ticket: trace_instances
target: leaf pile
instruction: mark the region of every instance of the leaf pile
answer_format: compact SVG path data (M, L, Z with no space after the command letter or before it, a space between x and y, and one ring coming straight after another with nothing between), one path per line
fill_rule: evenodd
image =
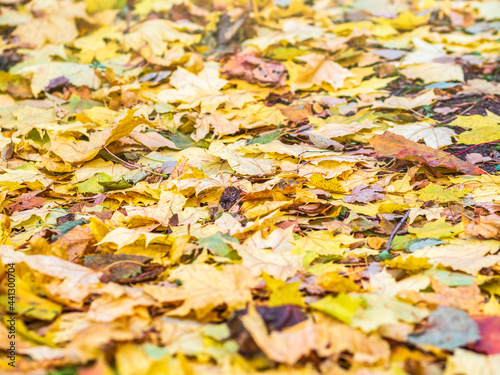
M500 363L500 194L499 28L500 8L497 1L340 1L270 0L238 1L13 0L0 2L0 85L0 257L3 264L16 263L17 365L13 370L4 355L0 360L1 373L158 375L165 374L497 374ZM0 350L7 351L8 288L6 267L0 273Z

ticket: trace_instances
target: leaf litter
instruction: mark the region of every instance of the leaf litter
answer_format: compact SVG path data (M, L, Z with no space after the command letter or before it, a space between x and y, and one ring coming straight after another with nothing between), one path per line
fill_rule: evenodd
M0 259L4 265L15 263L15 304L9 303L7 268L0 270L0 351L9 352L7 313L16 312L15 369L6 355L0 358L1 373L147 375L152 374L497 374L500 363L498 333L500 314L500 176L500 71L498 67L499 6L497 1L326 1L278 0L209 2L137 0L1 1L0 30L0 170Z

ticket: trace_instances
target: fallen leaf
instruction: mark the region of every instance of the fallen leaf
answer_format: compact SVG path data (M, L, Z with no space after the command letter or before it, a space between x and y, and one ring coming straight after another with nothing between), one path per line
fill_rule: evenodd
M368 141L374 148L376 153L382 156L389 156L416 161L422 163L427 164L432 167L444 167L460 171L465 174L471 175L485 173L481 169L467 162L461 160L450 154L407 140L402 137L387 131L382 135L376 136Z
M374 201L378 201L387 199L383 193L383 188L378 185L373 185L373 187L368 186L364 185L359 185L351 191L350 195L343 197L344 202L349 203L354 203L358 202L363 203L368 203Z
M471 375L479 373L486 375L494 375L500 363L500 355L494 355L488 356L475 353L471 351L460 349L456 349L452 357L449 357L444 374L447 375L456 375L460 374Z
M500 317L496 316L473 316L473 318L479 328L480 338L477 342L470 345L471 348L479 352L485 353L489 355L494 355L500 353L500 342L498 333L499 329L498 322Z
M480 338L478 326L466 313L458 309L440 306L430 314L428 322L424 332L420 334L413 334L408 337L409 342L418 345L431 345L441 349L453 350L454 349L476 341Z
M334 89L338 89L344 87L344 80L349 77L353 77L354 75L346 69L342 67L338 64L320 55L314 54L299 57L299 60L306 62L305 67L290 63L285 65L290 75L289 79L291 86L291 91L293 92L310 88L314 85L321 86L324 82Z
M417 142L423 139L427 146L437 149L438 148L452 144L452 137L456 135L454 131L448 128L442 127L435 127L428 123L422 122L406 125L399 125L391 124L390 132L400 135L408 139Z
M487 255L491 250L490 246L486 245L465 245L448 244L450 245L433 246L425 247L412 253L412 256L420 258L427 258L428 262L432 264L442 264L443 266L450 267L455 270L460 270L475 276L482 268L487 268L496 264L500 259L500 257L496 255Z
M424 64L412 65L399 70L402 74L411 79L422 79L426 83L453 81L464 82L464 74L462 69L459 65L443 63L426 63Z
M182 302L181 306L170 311L168 314L175 316L187 316L192 310L198 318L202 318L209 314L216 307L224 303L231 309L239 309L245 306L245 304L251 300L251 295L249 289L255 283L253 278L245 268L236 266L226 266L220 270L208 265L199 265L195 267L187 267L185 266L173 271L168 277L172 280L179 280L182 284L182 286L175 288L146 284L144 290L156 300L161 303L167 303Z
M470 235L475 236L484 239L500 239L500 216L492 214L494 215L482 216L478 217L474 222L470 222L465 228L464 233Z

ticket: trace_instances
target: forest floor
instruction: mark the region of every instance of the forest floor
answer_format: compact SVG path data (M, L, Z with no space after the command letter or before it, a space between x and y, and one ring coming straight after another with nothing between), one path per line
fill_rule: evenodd
M500 366L500 73L500 5L499 1L231 0L190 1L120 0L0 0L0 261L0 369L1 373L44 375L283 374L434 375L498 375Z

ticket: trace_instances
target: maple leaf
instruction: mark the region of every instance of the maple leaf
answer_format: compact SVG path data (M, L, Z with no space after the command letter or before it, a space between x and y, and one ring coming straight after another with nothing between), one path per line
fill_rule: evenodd
M165 238L165 236L161 234L157 233L151 233L147 231L142 231L119 227L109 232L98 244L99 245L106 243L113 243L117 245L118 249L133 243L141 238L145 238L145 242L146 246L152 241L158 238Z
M500 256L496 255L487 255L491 250L490 246L486 245L463 245L449 244L451 245L435 246L428 246L414 252L412 256L420 258L427 258L427 261L432 264L440 264L444 266L450 267L455 270L463 271L472 275L477 274L482 268L486 268L498 263L500 259Z
M61 77L67 78L69 82L77 86L85 85L95 89L99 88L101 82L91 66L83 64L60 62L49 62L51 63L41 64L23 68L17 72L21 75L28 74L32 74L31 85L32 92L35 97L48 86L51 81L56 78Z
M390 124L391 126L390 131L395 134L401 135L410 140L417 142L423 139L427 146L434 148L438 148L452 144L452 136L457 135L454 131L448 128L440 127L434 127L430 124L424 122L414 123L415 124L400 125Z
M96 156L101 149L115 141L130 134L133 129L142 124L150 124L143 116L135 116L136 109L130 110L116 118L114 126L108 127L101 131L90 134L88 141L77 141L74 137L65 135L51 135L50 151L57 155L66 163L80 163L91 159Z
M383 102L376 102L371 106L374 108L391 108L412 109L424 106L429 105L434 101L436 96L433 91L434 90L429 90L415 97L402 97L392 96L387 99Z
M347 135L352 135L356 134L360 132L364 129L369 129L379 126L370 121L364 121L360 123L355 122L350 124L337 124L327 123L319 127L318 129L309 131L308 134L320 135L329 138L338 138L343 137ZM316 119L312 121L317 121Z
M479 237L479 238L488 239L494 238L495 239L500 239L500 217L497 215L489 215L487 216L481 216L473 222L468 224L465 228L465 233L471 235Z
M499 8L494 1L301 1L275 0L196 2L181 0L88 0L34 1L5 0L1 11L0 72L0 222L0 314L16 311L16 369L43 368L44 372L112 373L114 368L122 375L247 373L286 374L402 373L497 374L499 345L495 337L500 306L499 203L498 149L500 116L496 100L500 92L496 55ZM9 335L9 323L4 318L0 335Z
M249 288L254 285L254 280L247 270L239 266L231 265L225 266L220 270L208 265L198 265L196 266L183 266L172 272L169 276L171 280L179 280L183 285L178 288L172 288L150 285L145 285L145 291L155 299L162 303L183 302L181 306L169 312L169 315L180 316L188 315L193 310L198 318L203 318L219 305L226 304L230 310L232 310L244 307L251 299Z
M302 67L298 65L287 64L287 69L290 75L291 91L308 89L314 85L320 86L324 83L328 84L334 89L338 89L344 87L344 80L349 77L353 77L355 75L336 63L316 54L312 54L298 58L302 61L306 62L306 66Z
M449 168L460 171L466 174L480 174L485 173L481 169L467 162L461 160L454 156L442 151L436 150L427 146L421 145L415 142L407 140L402 137L387 131L382 135L376 136L369 140L370 144L374 146L375 150L378 154L400 158L406 158L424 163L434 167L440 166Z
M229 145L225 145L219 141L215 141L209 147L208 152L213 155L227 161L230 166L238 173L244 175L265 175L270 174L273 172L276 162L270 159L257 159L249 157L239 151L243 143L236 143Z
M49 255L27 255L13 250L8 246L2 245L0 248L0 256L1 260L4 264L15 263L25 263L29 268L56 279L62 280L61 284L48 284L46 287L48 291L61 297L74 301L80 302L91 292L89 287L99 283L99 274L82 266L63 260L55 256ZM71 294L68 290L72 290Z
M411 227L407 230L411 233L415 234L419 238L424 238L429 237L438 238L449 237L456 234L463 232L463 224L458 224L454 226L450 226L445 222L446 218L443 217L435 221L426 223L423 227L419 228Z
M440 202L461 201L459 200L470 192L467 190L460 190L457 188L447 189L442 186L434 184L430 184L418 191L419 197L424 201L435 201Z
M415 79L420 78L426 83L449 81L455 81L464 82L464 74L462 68L458 65L442 63L424 63L426 64L412 65L399 70L401 73L411 79Z
M487 116L481 116L477 115L468 117L463 116L459 116L450 124L454 126L459 126L471 130L461 133L457 138L460 143L471 144L475 144L479 142L488 142L500 139L500 117L488 111L487 112Z
M124 37L124 42L126 47L131 49L138 50L145 45L149 46L152 54L157 55L163 54L166 49L168 42L172 42L179 41L183 43L190 44L194 42L197 38L195 35L192 35L178 31L178 27L176 23L166 20L156 19L158 20L150 20L134 26Z
M294 275L302 269L303 255L294 255L287 251L276 251L270 252L262 249L239 245L235 244L234 246L242 260L242 265L247 268L252 275L256 277L260 276L262 272L264 272L280 280L286 280Z
M214 63L207 63L202 71L196 75L182 68L178 68L172 75L170 79L170 84L176 88L176 90L171 89L163 90L156 95L156 99L163 102L178 101L188 102L185 106L179 108L193 108L201 104L201 112L208 113L215 111L221 104L231 100L230 96L222 94L220 90L227 84L227 80L220 78L218 64ZM252 100L251 96L244 99L244 102Z
M42 13L43 17L28 17L23 20L13 33L22 41L40 48L45 44L53 43L51 44L67 43L73 41L78 35L78 31L75 21L75 17L85 18L85 3L76 4L71 1L62 1L55 4L32 3L30 7L32 11L36 11Z

